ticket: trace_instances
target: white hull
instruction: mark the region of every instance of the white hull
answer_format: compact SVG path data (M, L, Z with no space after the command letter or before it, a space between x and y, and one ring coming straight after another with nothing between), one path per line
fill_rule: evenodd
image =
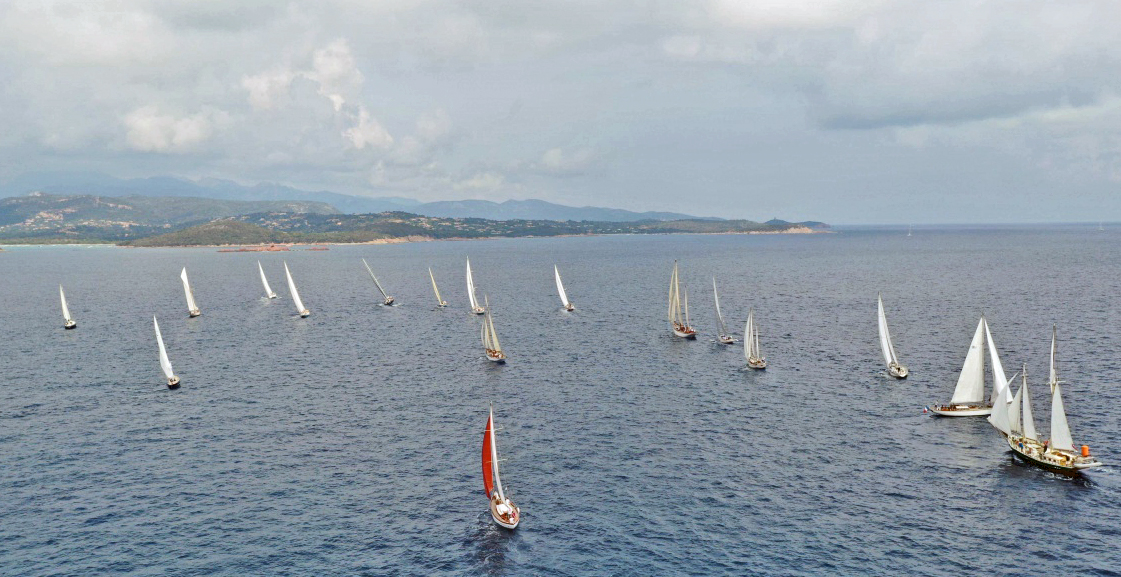
M675 327L672 331L674 335L681 338L690 339L696 339L696 332L691 329L682 330Z
M497 512L493 501L491 501L490 508L490 512L495 523L504 528L514 530L518 525L520 521L520 509L516 508L514 509L515 513L512 517L512 521L506 521Z
M936 405L928 408L933 413L940 416L953 417L987 416L991 414L993 408L989 405L972 404L970 405Z
M305 309L305 310L299 312L299 316L302 318L307 318L310 314L310 310Z
M267 296L268 299L275 299L279 297L274 293L269 293Z
M567 312L572 312L576 309L572 303L569 303L568 305L563 308Z
M71 320L67 320L64 325L64 329L73 329L77 327L76 322L75 322Z
M717 338L717 343L727 345L733 344L736 342L734 338L724 335L722 335Z
M201 315L201 312L197 309L189 311L189 318L192 318L197 317Z
M506 357L503 353L499 353L495 354L488 351L487 350L486 355L487 360L500 364L504 364L506 361Z
M909 374L909 370L905 366L899 365L888 366L888 371L889 375L897 379L903 379L907 378Z
M760 359L756 360L748 360L748 368L756 370L765 370L767 366L767 363L765 359Z
M477 315L482 315L486 312L484 308L482 307L475 307L471 312Z

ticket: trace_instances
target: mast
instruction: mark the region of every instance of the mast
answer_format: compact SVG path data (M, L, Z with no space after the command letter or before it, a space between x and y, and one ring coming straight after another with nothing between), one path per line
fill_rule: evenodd
M985 319L981 317L971 343L950 404L973 404L982 402L984 398L984 364L983 360L984 352L982 345L984 335Z
M759 341L759 330L757 324L753 323L754 337L754 353L756 358L762 359L761 349Z
M59 288L62 312L64 316L64 319L68 322L72 322L71 314L70 314L64 294L62 285L60 284Z
M259 260L258 261L259 271L261 280L267 296L269 298L275 298L276 294L272 291L269 285L261 264Z
M388 296L380 284L378 280L367 263L363 257L362 261L367 269L377 288L382 295L384 299L388 299Z
M445 303L440 296L431 268L429 266L428 270L433 288L436 296L438 305L444 305Z
M556 284L559 295L563 305L567 308L570 304L565 291L559 274L559 270L556 265L554 265L555 277Z
M1050 388L1053 394L1054 393L1055 388L1058 383L1057 374L1056 356L1057 350L1057 332L1056 325L1053 325L1053 332L1050 351L1050 367L1049 378Z

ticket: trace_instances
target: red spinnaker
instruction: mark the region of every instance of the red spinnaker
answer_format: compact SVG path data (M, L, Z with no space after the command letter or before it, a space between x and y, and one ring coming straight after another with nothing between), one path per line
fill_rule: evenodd
M494 488L492 454L491 442L492 434L492 417L488 417L482 448L482 467L484 484L488 500L491 496Z

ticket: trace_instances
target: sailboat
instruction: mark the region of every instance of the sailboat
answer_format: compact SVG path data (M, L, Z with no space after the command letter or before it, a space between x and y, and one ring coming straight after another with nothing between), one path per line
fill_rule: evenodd
M303 304L299 296L297 289L286 262L284 264L289 289L298 313L301 318L305 318L310 315L310 311Z
M188 277L184 266L181 273L181 278L185 292L189 313L189 317L196 317L202 315L195 301L192 290L189 284Z
M911 237L912 235L912 225L909 225L908 230L907 237Z
M569 301L568 299L559 274L559 270L556 265L554 265L555 279L558 292L565 311L571 312L575 310L574 304Z
M484 314L486 309L480 306L475 295L475 288L469 260L467 258L466 275L467 288L471 310L475 314Z
M258 261L259 272L262 283L268 299L276 299L277 297L276 293L270 287L262 267L260 261Z
M1050 439L1041 443L1038 438L1031 415L1030 396L1027 390L1026 376L1021 390L1023 398L1023 416L1022 427L1017 428L1018 422L1012 421L1011 433L1007 437L1008 445L1016 455L1025 461L1050 470L1066 473L1076 473L1082 470L1102 466L1102 462L1091 456L1089 446L1081 445L1079 452L1075 450L1061 394L1061 383L1057 378L1055 365L1056 329L1053 327L1049 381L1052 397L1050 427Z
M428 271L430 275L430 278L434 292L436 296L437 302L437 307L442 308L447 307L447 302L442 299L438 290L434 276L430 267L429 267Z
M753 308L751 308L745 325L744 338L744 352L748 367L752 369L763 370L767 368L767 362L760 349L758 327L754 321Z
M362 261L367 269L377 288L383 297L383 306L393 306L395 298L387 294L365 260L363 257Z
M76 328L76 323L72 318L68 308L62 285L60 283L60 295L62 312L64 317L64 328L68 330Z
M161 368L167 380L167 384L168 388L173 390L179 388L180 384L180 379L173 372L172 366L168 357L156 317L153 317L154 326L159 352L159 359Z
M492 517L497 524L507 529L515 529L520 521L520 510L506 495L500 478L499 461L495 437L495 431L493 415L493 407L489 413L482 448L482 470L485 489Z
M733 337L729 336L726 325L721 312L715 278L714 276L713 278L714 300L719 332L718 331L717 342L721 344L733 344L735 341Z
M489 301L484 297L486 303L485 316L483 320L482 333L482 341L487 359L500 364L504 364L507 358L502 350L494 327Z
M898 361L891 338L882 301L882 296L878 294L878 326L879 336L882 353L890 375L898 379L904 379L908 377L909 372L906 366L901 365Z
M936 405L927 408L936 415L949 417L986 416L992 413L993 405L1002 390L1008 386L999 357L985 318L982 316L973 337L961 372L951 400L948 404ZM987 403L984 398L984 343L987 335L988 349L992 364L994 385L991 398Z
M681 295L682 295L679 284L678 262L675 259L669 292L668 317L674 335L682 338L691 339L696 339L696 331L689 325L688 318L688 303L686 294L683 305Z

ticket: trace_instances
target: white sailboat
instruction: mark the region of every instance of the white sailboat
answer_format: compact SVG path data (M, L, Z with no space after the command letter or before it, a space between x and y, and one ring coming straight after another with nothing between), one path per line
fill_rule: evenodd
M482 470L485 489L492 517L497 524L507 529L515 529L520 521L520 509L506 495L501 481L493 415L493 408L491 408L486 426L482 448Z
M500 364L505 364L507 357L502 350L494 327L492 315L488 300L484 296L486 306L482 329L482 341L487 359Z
M736 340L729 335L726 325L721 312L717 288L715 277L713 277L713 283L715 310L718 324L718 335L716 341L721 344L733 344Z
M374 274L364 258L362 260L376 287L383 297L383 306L393 306L395 299L387 294Z
M434 276L430 267L429 267L428 271L430 275L431 284L435 294L437 301L437 307L442 308L446 307L448 303L441 298Z
M686 294L683 304L679 281L678 264L675 259L669 292L668 317L673 334L678 337L689 339L696 339L696 332L688 323L688 303Z
M748 367L752 369L763 370L767 368L767 362L760 349L758 328L755 322L752 308L749 312L745 326L744 337L744 352Z
M72 319L61 283L59 287L62 312L64 317L64 329L70 330L76 328L76 322Z
M263 285L266 295L268 299L274 299L278 298L276 294L269 285L261 264L258 260L258 264L261 281Z
M565 311L571 312L575 310L574 304L569 301L568 299L559 274L559 270L555 264L554 266L555 276L555 280L558 292Z
M881 348L882 352L888 371L889 375L898 379L906 379L909 373L907 367L899 363L895 352L888 327L884 308L882 300L882 295L878 295L878 329Z
M284 265L288 286L297 311L301 318L305 318L310 315L310 311L303 304L300 298L295 284L289 269L285 261Z
M189 313L189 317L196 317L202 315L193 296L193 292L189 284L187 273L184 266L181 273L181 279L185 292Z
M986 321L982 315L972 340L950 403L928 407L935 415L951 417L982 416L990 415L993 409L993 401L997 399L1002 389L1007 387L1007 381ZM989 344L988 349L993 365L994 382L992 396L988 402L984 397L984 361L985 351L984 342L987 334Z
M912 235L912 225L909 225L908 230L907 237L911 237Z
M167 380L167 385L169 389L177 389L180 385L180 379L173 372L172 366L168 357L156 316L153 317L154 326L159 352L159 359L161 368Z
M471 310L475 314L484 314L486 310L481 306L479 304L475 295L475 286L469 260L468 257L466 268L466 276L467 288Z

